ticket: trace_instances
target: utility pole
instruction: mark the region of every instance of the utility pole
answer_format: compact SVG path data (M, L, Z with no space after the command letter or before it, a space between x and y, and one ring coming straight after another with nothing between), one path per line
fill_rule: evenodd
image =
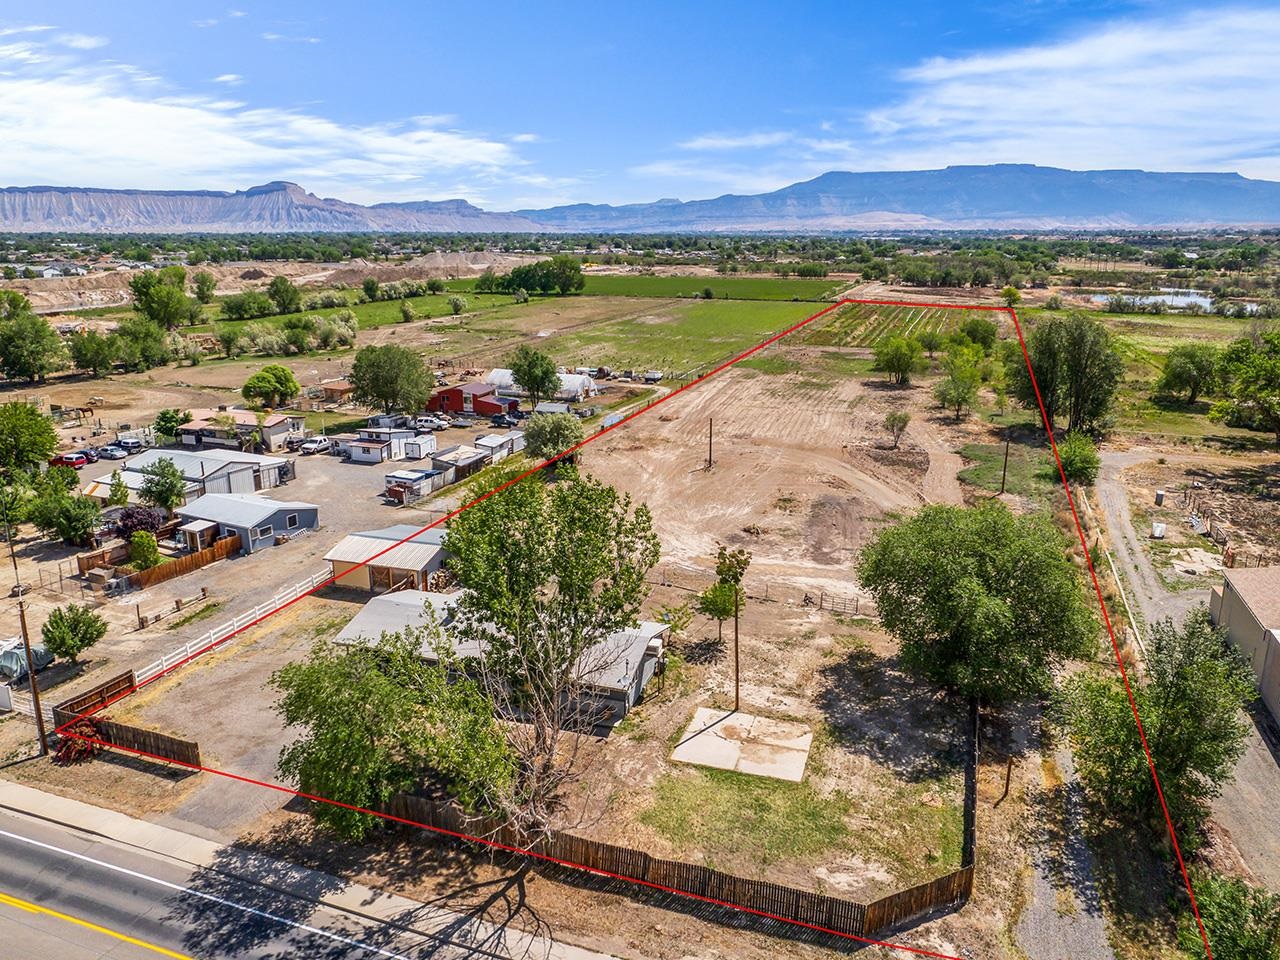
M735 692L734 713L738 712L740 708L740 671L739 648L739 613L741 590L740 586L736 583L734 584L735 596L734 621L734 674Z
M712 467L713 463L713 451L712 447L713 441L713 419L709 417L708 426L708 451L706 465L705 469L709 472Z
M33 660L25 612L24 587L20 580L7 509L7 498L0 491L0 507L3 511L3 518L5 533L15 577L15 588L18 595L20 623L34 713L41 755L48 755L48 743L41 703L35 665Z

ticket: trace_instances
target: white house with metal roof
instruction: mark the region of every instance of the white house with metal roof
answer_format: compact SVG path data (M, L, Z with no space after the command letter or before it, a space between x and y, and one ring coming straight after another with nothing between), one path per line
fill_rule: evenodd
M198 452L179 449L153 448L140 452L119 468L122 480L131 493L131 502L135 502L145 480L144 468L163 460L170 460L184 478L188 498L213 493L251 493L276 487L294 477L294 465L289 459L217 448L205 448ZM81 492L104 503L110 493L111 475L85 484Z
M318 529L318 505L299 501L280 501L251 494L206 494L177 509L174 513L185 522L179 528L190 549L201 549L213 541L235 533L240 535L242 553L252 553L261 548L275 544L280 537L290 538L305 530Z
M585 651L576 663L575 672L582 696L581 711L599 725L608 726L622 719L640 699L662 660L670 627L664 623L642 620L634 626L611 634ZM456 607L462 593L447 594L408 589L385 593L370 600L336 637L336 642L348 645L366 645L376 642L385 633L401 633L407 630L422 630L420 656L431 663L439 659L436 647L439 638L447 642L458 659L479 658L484 655L484 645L459 635L454 628L457 622ZM440 633L427 629L434 623Z

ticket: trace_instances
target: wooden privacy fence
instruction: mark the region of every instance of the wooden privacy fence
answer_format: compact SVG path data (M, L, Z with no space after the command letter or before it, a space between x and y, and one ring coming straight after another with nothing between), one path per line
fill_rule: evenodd
M94 717L92 721L97 731L97 738L110 745L199 768L201 764L198 743L113 721ZM92 689L54 706L52 713L55 726L60 727L86 713L100 708L118 696L134 689L136 684L134 671L129 671L107 680Z
M531 840L510 826L468 816L454 805L422 797L403 795L394 796L383 812L408 821L465 836L475 836L502 847L519 850L612 877L636 881L843 934L865 937L910 923L941 910L955 909L969 900L975 877L978 735L980 723L977 700L969 704L969 743L964 774L963 839L960 870L865 904L764 881L745 879L697 864L659 859L644 852L555 831Z
M129 589L144 589L153 585L186 574L216 561L224 559L240 551L241 541L239 534L232 534L199 551L179 557L146 570L136 572L120 578Z

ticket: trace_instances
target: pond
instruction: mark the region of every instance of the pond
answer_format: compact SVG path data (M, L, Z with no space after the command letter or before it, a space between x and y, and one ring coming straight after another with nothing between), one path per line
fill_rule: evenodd
M1211 297L1199 291L1173 288L1162 288L1158 294L1119 294L1129 300L1142 304L1162 302L1172 309L1184 309L1196 303L1205 312L1212 312L1213 302ZM1093 294L1090 299L1095 303L1105 304L1114 294ZM1249 313L1256 312L1257 304L1246 304Z

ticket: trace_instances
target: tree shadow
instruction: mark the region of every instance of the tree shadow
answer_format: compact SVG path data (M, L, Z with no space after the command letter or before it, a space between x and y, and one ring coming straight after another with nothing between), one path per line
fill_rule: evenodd
M875 377L862 379L862 387L879 392L908 392L919 388L920 384L911 382L905 383L895 383L886 378Z
M94 762L102 762L118 768L144 773L177 784L200 774L201 771L187 767L108 748L93 758Z
M700 637L696 639L682 639L676 646L679 651L686 661L692 664L707 664L719 660L725 653L727 646L723 636L710 635Z
M902 667L899 655L881 656L864 646L852 650L843 658L823 665L818 672L820 690L815 701L825 716L841 748L866 755L911 783L933 781L963 770L966 750L965 720L967 709L963 702L912 676Z

